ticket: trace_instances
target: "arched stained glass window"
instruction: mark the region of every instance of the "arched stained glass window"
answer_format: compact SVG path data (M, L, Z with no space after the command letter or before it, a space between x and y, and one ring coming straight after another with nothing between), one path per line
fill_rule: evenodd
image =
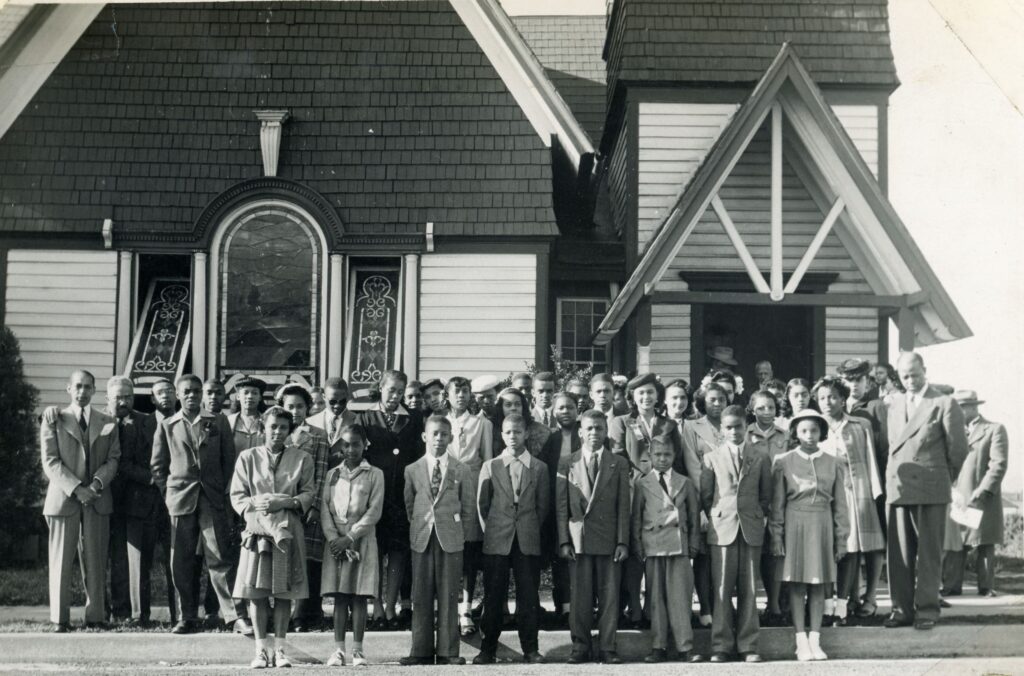
M303 373L316 371L318 366L323 256L323 246L316 226L303 214L283 204L258 204L239 212L225 228L219 263L219 371L228 373L242 371Z

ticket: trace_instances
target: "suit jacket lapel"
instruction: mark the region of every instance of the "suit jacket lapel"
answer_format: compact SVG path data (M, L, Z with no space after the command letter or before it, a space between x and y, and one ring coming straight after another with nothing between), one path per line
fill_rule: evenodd
M898 436L897 441L891 448L891 450L896 450L918 429L928 417L930 411L934 403L932 399L930 385L926 390L924 395L909 419L906 418L907 395L903 394L901 398L902 408L896 413L902 413L902 418L906 420L905 425Z
M81 433L81 429L75 416L69 407L60 411L60 418L63 426L67 432L75 438L84 449L84 446Z
M499 462L495 463L496 466L493 475L497 478L497 482L507 493L511 500L514 496L514 491L511 478L511 473L510 468L506 466L502 458Z
M578 460L571 465L571 471L578 487L581 491L589 504L593 492L591 489L589 478L587 472L586 463L582 451L580 451Z
M190 423L181 415L172 429L172 434L192 457L194 461L198 464L199 461L197 449L193 447L189 434L185 426Z
M683 484L683 477L677 472L673 471L670 478L669 487L669 494L673 502L680 492L681 492Z
M968 438L968 443L973 444L980 441L985 431L987 421L983 418L979 417L972 429Z
M95 447L95 443L105 425L105 421L94 411L91 416L88 428L89 440L89 446L90 450Z

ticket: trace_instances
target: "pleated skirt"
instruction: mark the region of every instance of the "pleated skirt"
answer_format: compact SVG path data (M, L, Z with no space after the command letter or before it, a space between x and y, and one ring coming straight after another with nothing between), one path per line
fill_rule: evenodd
M834 535L831 509L808 511L787 508L785 515L784 537L785 541L785 556L782 581L809 584L827 584L836 581L836 565L834 557Z

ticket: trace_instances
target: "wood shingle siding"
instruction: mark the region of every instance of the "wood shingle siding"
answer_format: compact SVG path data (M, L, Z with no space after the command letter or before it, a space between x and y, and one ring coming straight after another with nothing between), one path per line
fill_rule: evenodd
M97 377L97 391L102 391L112 372L114 362L117 274L117 260L115 252L101 252L12 249L8 254L5 307L5 322L19 339L27 379L40 390L40 407L55 404L67 404L68 398L65 388L69 374L77 368L87 369ZM103 398L101 393L95 402L102 407Z
M470 377L488 373L503 377L509 372L522 370L526 363L534 362L536 349L536 332L537 257L533 254L424 254L420 261L419 372L421 380L437 377L447 379L454 375Z

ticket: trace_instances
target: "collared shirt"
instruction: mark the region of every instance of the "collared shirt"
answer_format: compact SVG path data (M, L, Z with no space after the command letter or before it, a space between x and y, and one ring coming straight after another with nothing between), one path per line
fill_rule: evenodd
M648 440L653 439L653 424L656 419L656 414L652 415L650 421L646 420L642 414L638 414L636 417L640 425L645 433Z
M659 483L662 484L666 491L670 491L672 484L672 469L670 468L663 471L651 470L658 474Z
M448 453L442 454L439 458L434 456L429 451L425 456L427 462L428 478L432 479L435 469L436 464L440 463L441 483L443 484L446 475L448 463Z
M968 434L972 433L974 429L981 420L981 416L977 415L966 423L966 429Z
M741 467L743 454L743 444L736 446L730 443L727 443L732 459L737 470Z
M448 453L457 460L473 467L478 465L481 461L491 459L492 453L493 435L491 431L493 427L485 417L474 416L467 410L457 417L452 410L446 416L452 427L452 439L448 448Z
M260 424L260 417L257 415L247 420L242 413L238 413L233 430L233 439L235 447L238 451L261 446L265 443L264 431Z
M513 499L515 504L518 504L523 470L530 467L531 457L529 452L524 450L518 457L507 447L501 456L504 465L509 470L513 491Z
M76 422L81 419L83 412L87 427L91 420L91 406L86 406L84 409L75 403L71 403L70 407L75 417Z
M196 415L194 419L190 421L184 411L182 410L177 414L181 419L184 424L184 428L191 444L197 449L200 444L201 434L199 427L204 418L202 410ZM214 414L207 414L209 416L213 418Z
M928 386L926 382L918 391L912 391L908 390L906 393L906 398L907 404L906 409L908 418L912 416L923 399Z

